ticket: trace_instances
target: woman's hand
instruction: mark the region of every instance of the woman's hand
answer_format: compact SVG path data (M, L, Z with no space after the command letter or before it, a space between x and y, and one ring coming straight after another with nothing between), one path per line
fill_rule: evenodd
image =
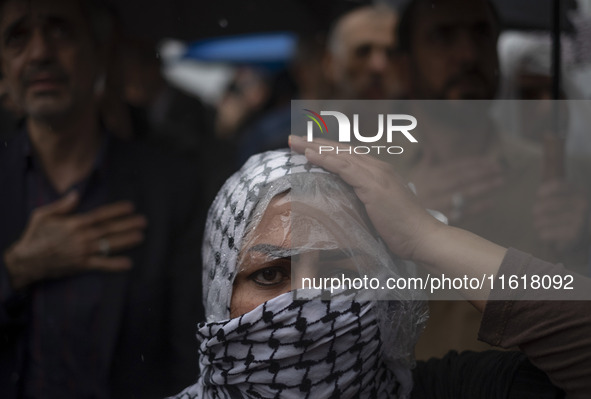
M419 251L430 235L445 226L432 217L421 205L406 183L394 170L391 165L370 156L344 153L320 153L319 148L323 146L339 147L343 149L348 147L331 141L319 139L309 142L299 136L290 136L290 146L294 151L305 154L310 162L338 175L347 183L352 186L355 192L364 205L373 224L392 252L403 258L421 261Z
M496 274L504 257L506 249L464 230L446 225L438 221L425 210L400 176L396 174L390 165L369 156L350 154L344 152L319 154L319 148L323 145L346 149L346 146L326 140L319 139L309 142L300 137L290 136L290 147L297 152L304 153L310 162L338 175L354 189L358 197L362 201L373 224L392 252L403 258L422 264L432 273L444 274L452 278L477 277ZM490 288L488 281L476 294L466 289L460 291L476 308L483 311Z

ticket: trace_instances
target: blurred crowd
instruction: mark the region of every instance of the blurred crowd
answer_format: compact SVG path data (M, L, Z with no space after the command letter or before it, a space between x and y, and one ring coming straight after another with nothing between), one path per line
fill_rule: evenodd
M101 387L106 386L122 395L137 391L130 380L149 381L167 364L185 365L194 360L195 344L180 345L192 339L191 325L204 315L199 308L199 243L205 212L222 183L254 153L286 147L291 128L291 100L347 99L356 100L541 100L537 102L497 102L491 115L479 115L497 122L460 129L425 114L418 137L421 149L388 159L414 186L423 206L445 213L450 222L505 246L513 246L550 261L565 262L582 274L590 274L591 237L589 156L591 148L589 87L582 71L587 62L581 47L588 39L584 16L576 33L562 33L561 89L557 95L564 105L559 134L549 128L553 94L552 43L550 31L506 31L494 5L486 0L413 0L399 6L351 2L322 28L299 32L293 54L283 65L270 67L245 63L232 63L231 76L214 100L201 98L192 90L167 79L161 49L155 40L127 36L113 9L87 8L85 0L33 1L0 0L0 58L2 69L0 84L0 260L0 335L2 339L0 397L34 397L50 383L90 391L98 397L108 397ZM445 355L449 350L486 349L476 338L480 315L465 302L432 302L430 322L417 348L417 358ZM85 328L71 335L64 347L84 353L79 360L57 360L50 341L61 335L71 319ZM160 391L144 392L145 396L170 394L191 383L191 365L181 374L167 376L170 384ZM112 283L121 297L112 320L103 321ZM86 253L72 256L73 234L94 237L80 246ZM96 270L114 270L127 276L120 281L99 280ZM122 254L122 263L103 264L95 255ZM93 337L92 329L108 326L112 338ZM46 316L65 302L72 306L55 318ZM23 277L18 273L33 264L41 266ZM153 333L155 337L132 343L135 336ZM85 349L87 341L99 348L103 355ZM88 263L82 270L72 266L81 257ZM155 343L165 341L174 349L165 352ZM67 382L73 372L83 389ZM191 356L170 358L168 354L184 352ZM63 233L64 241L45 242ZM89 216L82 221L75 218L79 212ZM189 336L176 339L181 328ZM84 304L71 305L84 296ZM57 377L46 371L58 369ZM186 327L172 328L177 321Z

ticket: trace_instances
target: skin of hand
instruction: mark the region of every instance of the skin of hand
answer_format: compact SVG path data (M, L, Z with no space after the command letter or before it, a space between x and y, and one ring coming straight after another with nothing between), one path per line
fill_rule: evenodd
M353 188L359 198L365 206L371 221L378 232L388 245L391 251L406 259L414 259L416 250L425 234L444 226L426 212L425 208L419 204L415 196L400 176L394 172L392 166L369 156L350 155L342 153L338 155L319 154L317 148L321 145L344 146L327 140L317 139L310 143L297 136L290 136L290 145L292 149L305 154L309 161L321 167L338 175ZM391 212L393 209L405 211Z
M571 250L581 243L589 229L590 217L589 200L585 194L570 184L562 180L553 180L542 183L538 191L533 211L534 225L540 239L549 244L559 253Z
M417 195L424 207L440 211L449 217L453 215L453 196L460 193L465 201L461 215L451 222L459 222L463 217L477 215L487 210L494 204L489 195L492 191L500 187L505 183L502 174L502 169L498 163L489 159L473 158L447 162L442 165L437 165L431 162L428 157L424 157L414 170L410 177L417 190Z
M394 171L391 165L369 156L348 153L344 151L337 155L332 153L319 154L319 146L323 145L347 147L327 140L317 139L311 142L296 136L290 136L289 144L293 151L305 154L310 162L338 175L351 186L364 205L372 223L391 251L401 257L423 264L428 270L445 274L451 277L480 276L484 273L489 274L496 274L505 255L506 249L484 239L467 231L446 225L438 221L427 212L407 186L405 181ZM470 298L469 292L461 292L478 310L483 311L487 301ZM485 283L481 297L487 298L490 289Z
M78 192L73 191L56 201L34 210L22 236L4 254L5 263L14 289L20 289L41 280L62 277L91 270L115 272L127 270L132 266L131 259L124 256L105 256L101 254L100 241L104 239L108 240L110 253L117 253L135 246L143 241L143 231L147 224L145 217L134 212L133 204L128 201L122 201L102 206L85 213L73 214L79 200Z

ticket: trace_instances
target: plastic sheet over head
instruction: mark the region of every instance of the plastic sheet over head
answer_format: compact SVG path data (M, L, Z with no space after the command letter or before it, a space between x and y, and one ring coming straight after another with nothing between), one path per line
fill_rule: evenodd
M388 287L389 282L410 280L415 274L415 265L396 258L388 249L372 226L363 206L351 187L333 174L291 175L291 236L292 250L296 254L292 258L292 288L298 288L302 296L309 290L323 290L325 298L331 298L335 292L347 290L356 292L358 300L373 302L373 310L379 323L383 342L391 343L384 348L384 354L387 359L402 361L407 366L412 363L414 347L428 317L424 293L418 289L408 287L402 290Z
M383 341L389 343L384 349L385 358L391 361L393 367L408 367L413 361L413 349L428 316L424 295L418 290L412 289L398 290L385 288L388 279L409 278L414 270L414 266L394 258L374 230L365 212L363 204L359 201L351 187L336 176L308 164L303 156L284 153L282 162L290 164L290 171L259 186L255 192L246 193L247 198L253 201L240 240L234 237L233 244L238 245L240 249L233 259L233 264L227 264L228 258L219 259L220 267L226 267L225 279L220 285L219 279L203 280L206 293L206 308L221 311L220 305L226 300L223 284L231 291L231 282L239 270L241 258L257 239L257 227L274 197L289 202L291 207L288 217L262 230L269 235L269 227L282 244L273 256L291 258L291 289L296 290L296 298L305 299L315 296L320 289L323 299L330 300L343 296L333 295L344 290L355 291L357 300L371 302L373 311L378 321ZM365 278L367 283L379 281L385 289L365 289L357 284ZM335 280L330 279L350 280L353 285L349 287L335 287ZM245 181L249 173L243 174L236 181ZM228 314L212 317L209 311L207 317L220 319ZM213 276L217 275L213 266L214 271L204 272ZM226 203L232 208L232 200Z
M261 211L255 212L255 207L264 210L272 197L289 188L288 180L280 181L285 176L302 173L328 173L322 169L309 164L304 156L292 153L288 150L268 152L252 156L241 169L229 178L221 188L208 211L202 248L203 268L202 278L203 288L203 301L208 322L224 320L230 318L230 306L233 284L238 266L238 257L243 245L245 235L254 228L260 219Z
M274 249L273 257L291 257L291 287L297 299L306 299L319 296L326 300L341 300L350 296L337 295L345 291L355 292L356 300L371 302L384 342L393 343L384 348L384 354L387 359L402 362L404 368L412 363L414 346L428 316L422 292L417 289L396 290L386 288L387 280L409 279L414 273L414 265L396 259L376 233L367 216L364 207L351 188L335 175L326 173L297 173L280 178L263 194L253 213L242 247L242 254L256 242L261 241L256 232L272 233L282 245L281 249ZM280 199L280 203L289 202L291 211L263 229L256 229L273 199Z

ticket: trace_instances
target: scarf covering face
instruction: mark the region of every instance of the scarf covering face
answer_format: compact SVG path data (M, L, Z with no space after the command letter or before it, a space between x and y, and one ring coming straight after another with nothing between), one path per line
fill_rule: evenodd
M293 293L286 293L262 304L252 311L234 319L204 324L199 327L201 376L198 382L178 395L178 399L212 398L397 398L399 384L393 373L384 363L381 356L382 344L378 324L371 311L370 302L358 303L350 296L324 301L317 297L307 300L294 300Z
M323 294L314 290L298 290L273 298L240 317L230 319L230 306L233 282L238 269L239 254L249 234L257 225L272 198L305 180L320 179L322 187L333 181L355 199L353 191L335 176L309 164L303 156L284 151L274 151L254 156L224 184L208 213L203 250L204 267L203 284L207 323L200 324L197 336L200 342L200 360L201 374L198 381L174 398L406 398L412 387L408 358L426 316L424 305L416 306L417 301L381 302L357 300L354 293L343 291L334 294L330 301L322 300Z

